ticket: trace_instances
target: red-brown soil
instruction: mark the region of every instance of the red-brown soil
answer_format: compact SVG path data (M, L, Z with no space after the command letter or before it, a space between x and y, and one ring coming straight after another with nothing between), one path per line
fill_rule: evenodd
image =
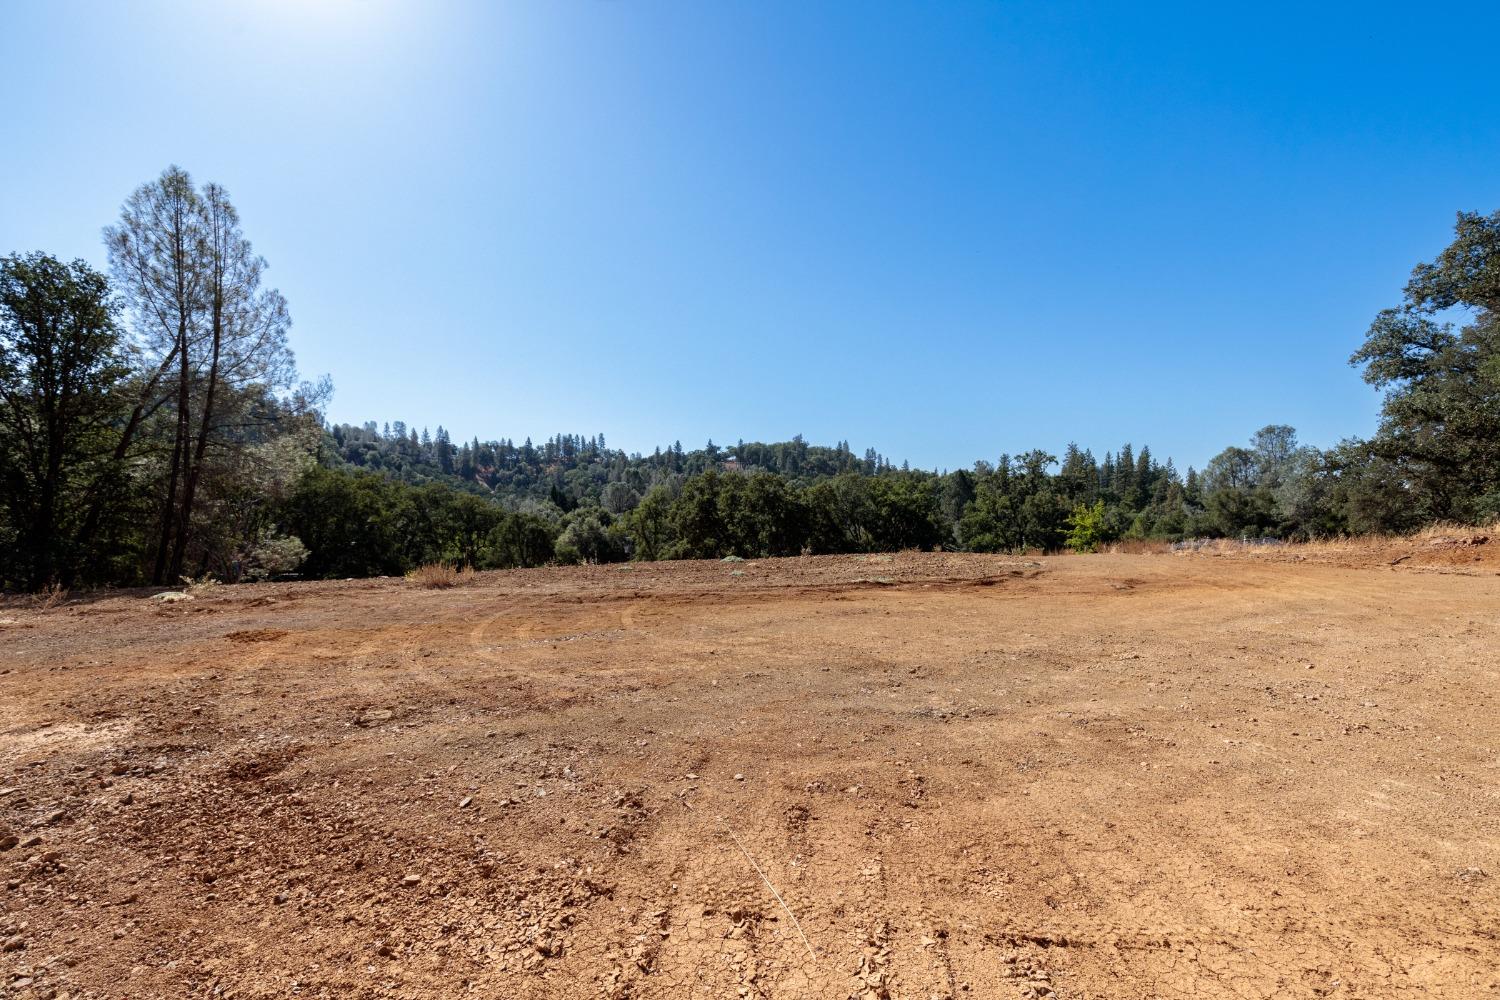
M398 580L212 587L176 604L125 592L37 608L17 599L0 608L1 994L19 997L780 997L875 998L1500 997L1500 582L1499 541L1433 560L1366 549L1036 558L914 555L616 566L484 574L468 586L429 591Z

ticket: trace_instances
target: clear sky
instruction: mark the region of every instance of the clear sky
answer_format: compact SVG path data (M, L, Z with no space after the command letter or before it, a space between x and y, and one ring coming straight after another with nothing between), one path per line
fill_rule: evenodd
M1195 465L1269 422L1293 423L1310 444L1371 432L1379 399L1345 363L1377 309L1395 303L1410 268L1446 244L1455 211L1500 208L1500 80L1492 56L1500 4L1214 4L615 2L460 3L453 0L221 0L215 3L0 0L0 251L42 249L104 265L100 233L131 189L173 163L227 187L295 318L292 339L303 374L333 376L332 420L446 425L455 438L604 432L614 447L805 436L945 469L1039 446L1058 453L1070 439L1100 454L1126 441Z

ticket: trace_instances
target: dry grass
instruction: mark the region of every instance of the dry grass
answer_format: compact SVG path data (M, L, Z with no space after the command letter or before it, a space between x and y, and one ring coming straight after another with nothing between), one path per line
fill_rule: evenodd
M1101 550L1110 554L1161 554L1170 551L1171 547L1170 543L1162 541L1136 539L1132 540L1121 540L1105 545Z
M1162 551L1177 555L1212 554L1235 554L1261 552L1270 549L1286 548L1285 544L1268 545L1255 542L1246 542L1236 538L1198 538L1167 545Z
M405 577L409 583L427 589L440 589L464 585L474 582L478 576L477 572L471 568L460 569L452 565L443 563L434 563L424 565L408 572Z
M42 610L49 610L65 602L69 595L69 590L58 583L53 583L33 596L33 606Z
M1200 555L1221 556L1273 561L1309 561L1347 565L1405 565L1409 568L1438 568L1446 572L1488 572L1483 566L1500 562L1500 520L1483 525L1437 523L1406 534L1371 534L1359 536L1338 536L1302 542L1267 544L1229 539L1202 539L1171 549L1172 554L1184 557Z
M1359 549L1373 544L1393 542L1424 543L1432 545L1470 544L1479 539L1491 539L1500 534L1500 519L1485 525L1471 525L1452 522L1438 522L1409 533L1401 534L1375 534L1321 538L1298 544L1302 550L1339 552Z
M1320 539L1296 545L1297 552L1310 556L1351 555L1380 548L1403 548L1408 551L1468 550L1471 546L1487 544L1500 539L1500 520L1480 526L1440 522L1405 535L1373 535Z
M1500 518L1483 525L1466 525L1447 522L1436 523L1420 530L1410 537L1414 539L1433 542L1450 542L1466 539L1473 539L1483 536L1492 538L1500 533Z
M1472 525L1449 522L1438 522L1407 534L1374 534L1359 536L1345 536L1317 539L1300 544L1299 548L1309 551L1326 551L1335 552L1359 549L1376 543L1401 542L1425 544L1434 546L1480 544L1500 536L1500 519L1484 525Z
M187 576L180 577L183 585L183 593L194 597L203 595L211 592L220 585L220 581L206 575L197 579Z

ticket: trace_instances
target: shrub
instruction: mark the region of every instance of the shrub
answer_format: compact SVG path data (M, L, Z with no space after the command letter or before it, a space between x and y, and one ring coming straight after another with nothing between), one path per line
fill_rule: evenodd
M1080 503L1075 506L1068 520L1070 528L1065 541L1068 548L1077 553L1089 553L1097 551L1104 537L1105 507L1101 499L1091 507Z
M59 583L53 582L45 587L33 597L34 606L43 610L49 610L62 604L68 599L69 591Z
M261 533L245 554L243 565L244 578L251 581L262 580L293 573L305 562L309 554L307 547L295 535L283 535L273 531L266 531Z
M408 582L427 589L438 589L464 585L472 582L478 577L474 570L467 568L461 570L450 564L444 563L429 563L410 571L404 576Z

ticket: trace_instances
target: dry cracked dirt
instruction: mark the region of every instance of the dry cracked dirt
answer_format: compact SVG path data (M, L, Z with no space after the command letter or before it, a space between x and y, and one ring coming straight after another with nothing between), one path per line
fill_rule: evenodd
M172 603L144 591L83 595L48 609L15 597L0 607L0 995L22 998L543 997L1111 998L1500 997L1500 579L1497 545L1451 554L1114 555L1023 558L934 554L563 568L483 574L469 586L427 591L399 579L213 587Z

